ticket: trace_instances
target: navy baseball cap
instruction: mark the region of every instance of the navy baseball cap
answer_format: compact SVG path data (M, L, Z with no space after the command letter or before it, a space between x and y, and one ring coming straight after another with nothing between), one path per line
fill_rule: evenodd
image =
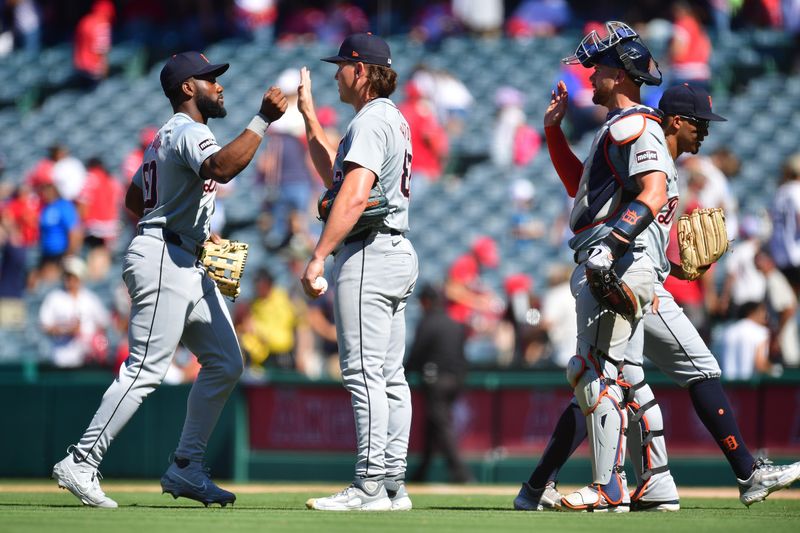
M345 61L350 62L362 62L366 64L370 64L387 67L391 67L392 63L389 45L381 38L370 33L359 33L348 36L341 44L338 55L320 59L325 62L336 63Z
M202 53L194 51L189 51L174 55L169 59L162 69L160 75L160 81L165 94L179 85L188 78L208 74L212 74L216 77L221 75L229 69L229 63L217 64L212 64Z
M705 89L685 83L683 84L671 87L664 92L657 107L666 114L673 115L681 115L703 120L712 121L728 121L725 118L712 112L712 99L709 93Z

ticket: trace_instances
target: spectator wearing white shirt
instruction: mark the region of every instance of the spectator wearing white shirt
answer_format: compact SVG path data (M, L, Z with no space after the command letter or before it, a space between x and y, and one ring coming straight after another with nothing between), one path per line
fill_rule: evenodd
M800 366L800 338L798 334L798 323L797 318L798 300L785 276L778 270L773 259L763 247L756 255L755 260L756 266L764 275L766 282L766 292L768 308L771 314L771 322L772 330L775 334L770 351L780 356L780 362L785 366L795 367Z
M110 324L110 313L95 294L82 286L82 279L86 276L87 268L83 260L74 256L68 256L63 261L63 288L57 288L47 294L41 306L39 316L41 328L49 337L52 342L51 362L56 366L63 368L73 368L83 366L90 362L106 364L108 344L106 330Z
M740 227L740 239L734 242L724 264L726 274L720 301L720 310L734 316L738 316L737 309L747 302L760 302L765 300L766 294L766 281L763 273L755 266L755 257L762 244L760 238L762 232L759 220L753 217L745 217Z
M559 367L565 368L568 362L575 354L575 339L577 335L577 319L574 299L570 287L571 268L567 265L554 266L549 275L549 287L544 294L542 305L542 326L546 329L552 350L551 355L551 362Z
M723 378L727 380L746 380L752 378L754 374L767 373L770 369L768 355L770 334L766 326L767 320L766 305L762 302L747 302L739 308L741 318L726 329L723 335L723 348L721 353L722 373Z

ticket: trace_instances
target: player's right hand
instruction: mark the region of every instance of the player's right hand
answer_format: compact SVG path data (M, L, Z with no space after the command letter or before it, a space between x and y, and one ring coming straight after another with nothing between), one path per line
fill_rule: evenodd
M550 103L544 115L544 126L547 127L560 125L566 113L568 102L568 92L565 84L561 79L557 85L556 90L552 91Z
M283 116L288 106L288 102L285 96L279 88L272 86L263 96L259 113L265 116L269 122L274 122Z
M298 109L305 118L314 114L314 107L312 91L311 77L309 69L303 66L300 71L301 82L298 88L298 100L297 105Z
M323 291L318 287L315 286L316 278L324 276L324 260L312 258L307 265L305 270L300 279L300 281L306 295L313 299L317 298L322 295Z
M613 267L614 261L613 255L609 247L605 244L601 242L589 249L589 258L586 262L585 268L593 270L609 270Z

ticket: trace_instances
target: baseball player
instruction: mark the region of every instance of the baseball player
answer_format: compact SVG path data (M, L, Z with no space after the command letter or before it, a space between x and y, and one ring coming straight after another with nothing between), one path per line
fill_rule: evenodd
M216 79L229 69L229 64L213 64L200 52L186 52L171 56L161 71L160 82L175 114L162 126L144 154L142 166L135 174L126 196L126 207L140 218L136 234L124 255L122 276L131 298L129 333L130 355L119 370L119 376L107 390L94 416L79 442L69 448L67 456L53 467L53 477L87 506L113 508L118 504L103 493L99 483L98 467L112 441L130 419L146 396L161 383L179 341L197 356L202 368L189 394L186 419L174 459L161 480L162 491L210 504L234 503L235 495L213 484L203 464L207 443L220 413L244 366L230 315L220 293L198 261L200 250L210 235L209 221L213 212L217 184L230 181L251 161L270 123L281 117L288 104L278 88L272 87L264 94L258 114L237 138L221 148L207 125L208 119L225 117L223 87Z
M622 372L633 393L632 409L640 423L628 429L629 451L634 460L638 486L631 496L631 511L674 511L679 509L679 502L659 499L658 490L650 481L657 470L667 468L666 448L663 438L663 421L659 413L646 406L655 404L649 388L643 381L641 341L644 343L644 354L677 383L689 389L697 414L721 448L737 477L740 490L740 500L746 505L761 501L770 493L790 485L800 474L800 463L788 466L773 466L767 459L755 459L746 448L719 379L721 372L715 359L692 324L663 285L667 272L682 279L683 271L679 265L665 263L666 258L662 256L655 285L657 303L639 325L645 334L634 336ZM560 507L561 497L555 489L558 471L586 436L587 431L583 417L578 414L578 407L573 401L562 415L544 454L528 482L524 483L513 505L520 510L538 510ZM712 112L710 95L701 88L681 85L668 89L663 95L659 107L665 114L662 125L672 158L686 152L697 153L701 143L708 132L709 121L726 120ZM551 105L557 107L566 106L567 94L562 84ZM564 149L553 135L553 148ZM577 178L563 175L562 179L569 181Z
M631 28L620 22L607 22L608 35L602 38L594 30L582 40L574 55L562 61L595 69L590 79L594 89L593 102L609 109L608 119L595 136L589 157L584 165L570 152L559 127L564 111L555 96L545 116L545 125L550 136L560 133L563 145L561 150L550 149L554 163L575 203L569 222L575 235L570 242L578 265L570 280L578 317L578 354L569 361L566 373L587 424L593 475L592 483L562 499L563 507L569 510L619 511L625 494L622 476L625 451L626 399L618 375L644 312L653 301L653 282L658 265L649 249L655 244L663 250L675 207L667 198L677 195L674 166L655 110L639 104L641 84L657 85L661 83L660 73L647 48ZM612 278L617 276L628 286L633 306L630 316L624 317L605 308L590 287L589 280ZM668 478L663 485L677 494L668 471L658 474Z
M318 297L324 288L317 279L323 277L325 257L335 253L333 273L336 288L335 313L342 379L350 393L355 419L358 451L354 482L342 491L329 497L310 499L306 504L309 509L337 511L358 510L408 510L413 506L404 485L411 416L411 401L402 363L405 349L405 307L418 275L418 262L415 250L405 234L408 230L409 183L412 154L408 124L389 97L397 85L389 47L383 39L368 33L349 35L343 42L337 55L322 60L337 64L336 78L341 101L352 105L356 113L337 148L330 144L319 123L314 109L309 70L302 68L298 106L305 120L307 136L312 159L327 188L339 190L320 238L301 278L302 287L310 297ZM373 188L384 191L390 212L378 227L353 230L363 214Z

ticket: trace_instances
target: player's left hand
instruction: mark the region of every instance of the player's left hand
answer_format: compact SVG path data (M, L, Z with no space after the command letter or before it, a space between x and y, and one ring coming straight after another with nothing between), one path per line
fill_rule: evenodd
M590 248L589 252L590 256L586 263L585 268L593 270L610 270L612 267L615 259L609 247L605 243L601 242Z
M544 126L547 127L560 125L567 111L568 97L568 93L566 85L563 81L559 81L555 90L552 91L551 96L551 100L544 116Z
M309 117L315 114L312 90L311 75L309 69L303 66L300 71L301 82L298 88L298 97L297 108L304 117Z
M305 270L300 279L303 289L307 296L314 299L322 295L323 290L314 287L313 284L318 277L324 277L324 260L312 258L307 265Z
M274 122L283 116L288 106L288 102L285 96L278 87L273 86L263 95L261 106L259 113L265 116L269 122Z

